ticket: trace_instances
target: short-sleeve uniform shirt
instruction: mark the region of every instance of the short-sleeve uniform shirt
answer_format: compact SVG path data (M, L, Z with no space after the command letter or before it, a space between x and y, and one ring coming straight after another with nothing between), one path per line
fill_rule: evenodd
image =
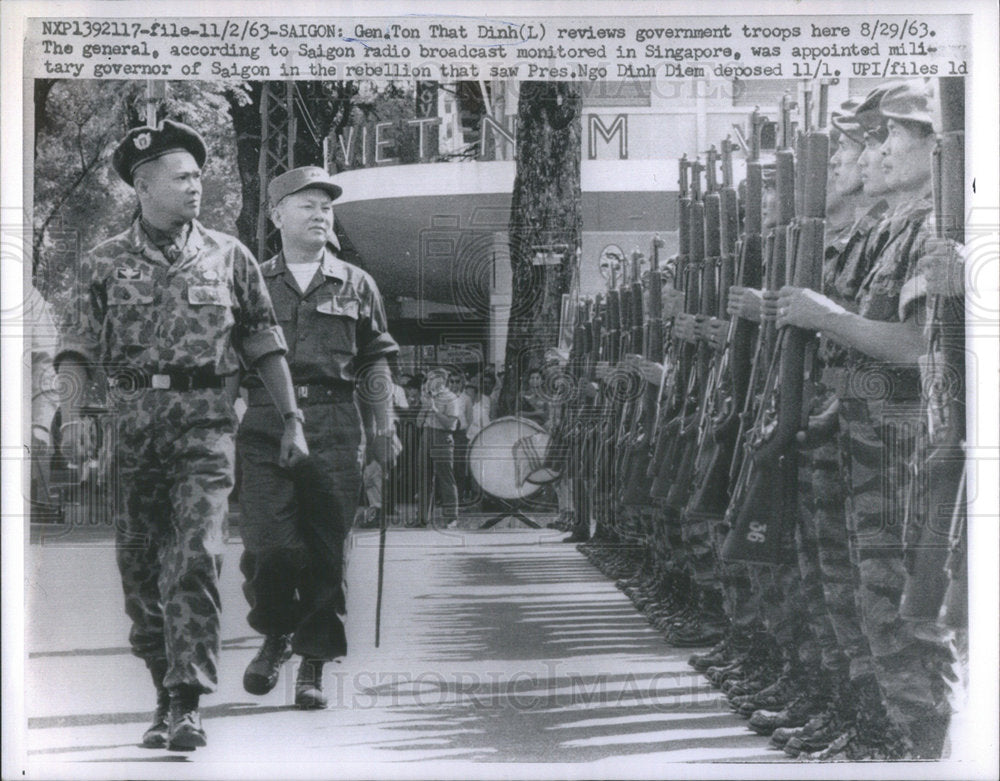
M389 332L384 306L375 281L367 272L339 258L327 247L315 276L303 292L300 288L281 253L264 263L262 269L278 319L288 346L287 358L294 382L300 384L354 383L360 370L366 363L398 352L398 346ZM247 384L251 386L258 384L257 378L250 377Z
M932 233L929 218L932 212L932 204L929 196L903 204L884 217L869 237L868 256L871 260L868 271L862 280L855 299L856 312L866 319L885 322L900 322L911 314L917 303L917 298L900 313L900 296L907 283L917 275L917 264ZM919 396L919 372L916 366L893 367L891 386L893 396L909 398ZM855 366L880 364L876 360L853 349L849 351L849 363Z

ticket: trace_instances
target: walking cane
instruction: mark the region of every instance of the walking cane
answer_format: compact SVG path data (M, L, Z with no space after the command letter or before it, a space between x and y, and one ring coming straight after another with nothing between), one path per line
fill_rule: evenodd
M382 507L380 511L380 521L377 590L377 595L375 621L375 647L378 648L380 643L380 624L383 587L384 563L387 528L387 523L385 507L388 497L387 491L388 485L388 469L382 469Z

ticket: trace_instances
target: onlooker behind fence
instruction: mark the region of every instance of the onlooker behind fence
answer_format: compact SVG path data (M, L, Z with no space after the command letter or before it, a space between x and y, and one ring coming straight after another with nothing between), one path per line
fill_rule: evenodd
M466 481L466 497L469 502L477 501L479 489L472 478L469 462L469 451L476 437L482 429L488 425L492 417L492 405L490 397L484 394L480 384L483 380L477 376L466 382L465 393L469 401L469 424L466 433L469 445L465 457Z
M468 486L468 474L467 461L469 439L466 434L471 414L471 400L464 391L465 379L462 373L457 370L452 370L448 378L448 389L458 397L459 403L459 421L453 433L454 441L454 467L457 492L460 502L465 503Z
M542 392L544 383L541 369L531 369L528 374L526 390L522 392L519 398L518 415L534 422L543 427L547 426L549 415L549 404Z
M461 404L458 396L447 388L447 369L438 368L428 371L421 395L421 407L417 422L421 430L421 465L424 469L429 465L433 476L432 485L427 485L427 481L421 481L419 503L418 526L427 526L432 511L432 497L436 493L445 523L450 527L457 525L457 512L458 498L454 470L454 433L461 415Z

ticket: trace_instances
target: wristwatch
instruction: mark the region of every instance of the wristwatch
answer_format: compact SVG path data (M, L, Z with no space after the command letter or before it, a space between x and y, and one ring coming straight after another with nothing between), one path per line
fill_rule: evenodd
M297 408L284 413L282 417L286 423L293 419L295 419L304 425L305 417L301 409Z

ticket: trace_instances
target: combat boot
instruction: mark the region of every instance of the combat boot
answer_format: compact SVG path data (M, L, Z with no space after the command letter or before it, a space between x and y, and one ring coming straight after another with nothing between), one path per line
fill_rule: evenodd
M202 727L199 706L200 690L190 686L180 686L171 689L170 698L168 749L175 751L191 751L207 744L206 735Z
M699 608L695 620L688 625L680 628L667 636L667 642L674 647L689 647L708 646L717 642L724 636L729 624L723 606L723 598L721 592L714 589L700 589L699 598Z
M824 750L835 740L846 731L853 722L856 707L852 687L842 680L835 682L830 702L825 710L808 722L801 732L787 741L783 748L787 755L794 757Z
M688 664L694 669L699 672L703 672L710 667L717 666L724 664L731 658L732 650L732 635L731 632L724 635L722 639L712 647L709 651L700 654L696 653L691 655L688 659Z
M739 675L743 674L743 666L747 658L748 653L746 653L736 656L726 664L721 666L708 668L704 673L705 677L713 687L720 688L726 679L732 675Z
M800 694L804 683L798 665L789 660L782 668L776 679L768 686L755 693L734 697L731 701L732 706L741 715L748 717L757 710L780 710Z
M794 699L779 711L760 709L751 714L748 725L751 730L761 735L772 735L777 729L794 730L805 725L821 708L809 694L803 694Z
M761 735L770 735L778 728L796 728L805 725L809 719L821 712L830 698L830 680L821 670L806 670L796 682L797 691L783 706L772 708L759 708L750 715L749 728Z
M295 689L295 703L298 708L306 710L325 709L329 703L323 692L323 672L324 660L307 657L303 657L297 675Z
M746 629L730 624L725 635L708 653L700 654L692 654L688 658L688 664L700 672L704 672L710 667L721 667L727 664L737 657L746 652L750 645L751 635Z
M264 695L272 691L277 682L281 666L290 658L292 651L290 633L280 635L267 635L262 646L246 669L243 679L243 687L248 693L259 696Z
M774 670L768 666L764 666L752 671L748 676L728 681L723 687L731 706L742 697L747 697L755 694L770 686L775 680L777 676Z
M167 746L169 731L170 694L163 683L168 663L164 660L153 660L147 662L157 693L157 706L150 726L143 735L142 745L147 748L162 748Z

